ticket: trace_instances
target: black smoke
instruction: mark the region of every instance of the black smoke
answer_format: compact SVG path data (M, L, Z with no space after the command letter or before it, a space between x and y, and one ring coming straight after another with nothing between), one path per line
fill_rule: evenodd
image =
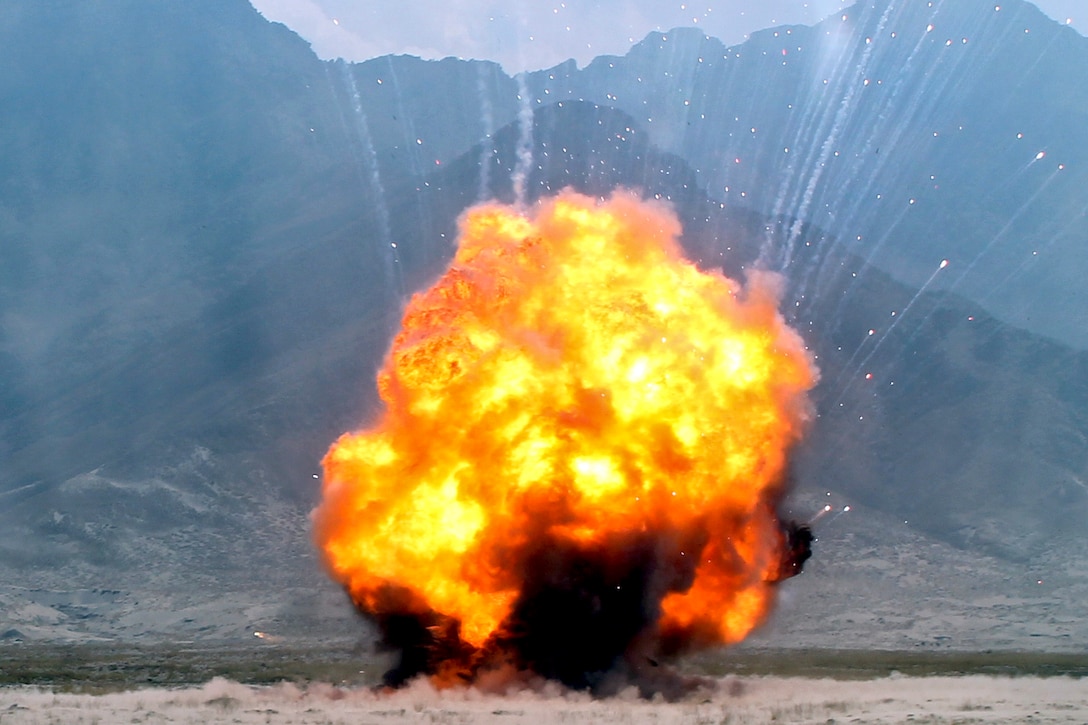
M781 581L800 574L804 564L812 556L812 545L814 537L810 526L791 521L784 524L783 528L786 544L781 560L778 575L772 581Z
M645 698L659 693L673 699L707 683L678 675L659 661L714 641L714 634L688 630L665 632L659 626L662 600L670 593L688 591L694 580L697 557L688 554L705 548L706 533L655 532L615 535L602 543L587 545L545 536L519 558L523 585L510 614L495 634L479 650L462 641L458 621L435 612L418 610L406 592L391 588L383 598L383 614L360 610L381 631L381 647L398 653L395 665L383 677L384 686L399 687L420 674L436 678L441 684L468 683L499 670L550 680L603 697L634 684ZM811 556L812 532L806 525L784 523L781 559L774 583L799 574L805 561Z

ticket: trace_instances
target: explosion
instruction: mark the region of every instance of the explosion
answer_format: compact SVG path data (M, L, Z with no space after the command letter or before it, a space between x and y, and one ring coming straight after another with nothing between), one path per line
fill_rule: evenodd
M808 530L782 526L775 510L783 491L788 452L809 417L808 393L817 375L800 338L777 313L776 277L753 272L744 287L717 272L703 272L680 255L680 224L668 208L622 191L602 201L566 192L526 212L496 204L476 206L462 217L457 256L434 286L412 298L377 382L386 411L370 429L341 436L324 458L323 501L314 513L316 538L332 576L344 585L359 610L379 626L387 644L402 650L400 665L386 676L391 685L423 672L443 683L499 666L511 666L580 688L594 687L624 663L742 639L769 614L776 582L797 572L808 553Z

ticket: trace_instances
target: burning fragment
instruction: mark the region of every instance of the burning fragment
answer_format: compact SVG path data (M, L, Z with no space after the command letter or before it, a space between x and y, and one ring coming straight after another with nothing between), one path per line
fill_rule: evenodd
M787 522L783 530L786 540L780 563L780 570L775 580L778 581L790 578L800 573L805 561L811 557L811 547L814 540L814 536L809 525Z
M651 658L701 646L739 641L768 615L777 581L799 572L812 538L804 527L784 527L777 516L788 452L810 414L807 394L817 375L799 337L778 315L775 277L754 273L744 287L716 272L702 272L679 254L680 223L666 207L621 192L602 202L568 192L525 213L499 205L475 206L462 218L459 250L448 271L432 288L413 297L378 381L386 412L369 430L342 435L324 458L323 501L315 512L316 538L332 575L345 586L359 610L379 626L388 645L402 650L400 665L386 676L391 685L425 672L441 683L473 678L494 667L511 667L598 692L611 674Z

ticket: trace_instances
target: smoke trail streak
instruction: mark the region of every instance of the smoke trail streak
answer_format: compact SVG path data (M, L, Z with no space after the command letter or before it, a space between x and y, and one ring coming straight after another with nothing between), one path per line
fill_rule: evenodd
M824 171L847 119L853 111L854 101L858 88L863 86L859 83L852 83L849 88L838 109L831 130L822 144L818 160L810 176L793 223L790 228L785 244L785 255L781 266L782 270L788 269L792 263L797 240L800 236L803 224ZM872 44L866 46L854 75L860 78L864 77L874 49ZM890 3L880 18L874 34L879 36L886 24L893 7Z
M421 181L431 168L423 160L423 145L426 141L419 137L412 118L404 104L404 95L401 89L395 63L391 55L385 59L397 106L397 116L401 121L399 125L404 130L404 145L413 175ZM432 208L424 202L423 196L418 194L414 196L416 204L416 218L421 228L420 235L424 238L433 238L435 227Z
M929 40L929 31L924 29L898 73L898 79L872 126L873 130L869 135L860 153L856 155L856 160L847 173L847 178L852 178L861 159L867 158L875 140L879 139L881 147L895 148L900 138L911 125L911 121L917 116L920 108L924 106L932 107L937 104L937 99L942 93L947 84L947 79L954 74L942 74L946 81L936 93L924 94L914 94L914 101L905 113L896 111L896 103L902 90L914 77L911 72L916 57ZM877 163L870 175L870 179L882 178L882 168L890 162L891 154L885 154ZM928 18L930 25L934 24L943 5L943 0L935 6ZM890 124L891 138L885 136L883 130L894 115L894 122ZM929 78L928 73L922 81L924 85ZM923 102L924 98L929 98L929 105ZM871 186L871 180L865 186ZM862 203L859 197L857 204Z
M520 207L524 207L527 201L526 196L526 186L533 161L533 116L525 72L517 75L518 92L517 96L519 101L518 124L519 134L516 149L516 163L512 178L516 203Z
M840 517L850 512L852 508L848 505L845 506L828 519L827 521L823 523L824 529Z
M411 116L404 105L404 99L395 65L392 56L387 56L386 61L387 68L397 106L397 116L400 121L398 125L403 131L405 153L410 163L410 169L415 176L422 177L425 171L421 156L419 139Z
M842 380L847 376L847 370L851 369L851 366L860 354L870 340L877 340L880 338L875 338L875 329L870 328L865 336L855 349L851 356L843 366L831 387L836 389Z
M380 241L383 251L382 256L386 278L392 283L399 298L404 297L404 286L396 244L392 237L389 214L376 151L372 141L367 116L364 110L360 94L349 64L343 63L342 72L351 94L356 124L356 131L365 155L366 167L369 172L366 176L373 207L377 213Z
M810 517L806 523L810 527L811 527L818 522L832 510L832 506L828 504L821 508L817 513Z
M829 89L820 92L818 98L814 100L811 86L805 103L799 106L804 110L790 146L799 152L791 156L772 209L771 215L775 220L785 213L787 206L787 198L794 183L799 182L812 172L804 173L798 169L806 169L809 162L813 145L812 139L822 134L823 125L833 117L828 108L831 96L840 97L839 91L853 55L852 51L849 56L840 54L831 76ZM769 232L764 241L760 256L761 262L767 262L774 240ZM794 198L789 205L791 209L800 203L801 186L798 185ZM803 136L806 130L812 131L808 139ZM835 89L835 94L829 93L830 89Z
M736 86L739 75L737 63L726 63L726 73L717 78L710 97L731 98L737 96ZM734 164L710 164L715 180L708 183L708 188L712 186L717 189L721 189L723 196L718 200L724 202L727 194L733 183L731 172L735 170ZM723 147L721 151L721 158L734 158L736 154L735 141L732 133L722 139Z
M857 170L862 159L868 159L875 138L880 140L881 147L887 152L878 158L863 187L866 191L872 187L876 179L884 178L884 167L890 163L901 138L912 125L913 120L937 105L937 97L943 94L951 74L945 76L946 81L936 93L928 94L929 102L923 102L923 96L915 95L906 112L894 113L898 97L912 76L910 72L916 56L926 44L928 31L923 31L904 63L900 78L878 116L861 152L856 155L857 160L846 173L845 178L854 179L858 174ZM866 193L852 194L855 203L848 207L842 223L842 228L849 228L859 215L861 206L870 196ZM798 297L807 295L809 282L813 275L810 270L798 285ZM840 245L840 235L836 235L830 249L819 255L825 260L830 259ZM932 24L943 5L943 1L938 3L928 19ZM893 115L895 120L891 125L890 137L885 135L884 129ZM818 271L825 262L819 261L810 266L816 271L818 285ZM815 294L817 298L826 292L817 287ZM869 254L869 260L875 255L875 250ZM844 187L838 187L841 197ZM886 232L881 242L889 237Z
M912 76L905 69L900 75L900 80L895 85L861 151L855 154L855 160L842 176L844 183L827 185L834 195L831 205L837 208L841 199L852 199L840 216L840 227L845 230L859 224L864 217L865 203L871 196L869 191L879 179L887 179L885 167L892 163L901 138L915 126L915 121L930 120L935 123L937 117L934 112L942 107L943 100L951 88L958 86L963 76L959 71L959 65L969 62L968 56L960 53L949 70L938 74L926 74L922 81L922 87L914 90L905 111L895 111L896 101ZM834 237L831 245L820 253L798 285L798 295L807 295L809 283L815 278L816 298L827 292L819 287L819 272L843 244L841 240L851 236L845 232ZM915 44L904 65L909 69L915 57L925 46L944 2L937 4L928 18L929 23ZM859 166L869 160L875 138L887 152L876 158L868 173L863 176ZM943 80L929 87L931 75L936 75ZM887 132L883 128L888 125L889 117L895 119ZM993 13L984 16L984 24ZM929 88L928 92L922 93L922 88ZM945 59L939 58L938 66ZM864 179L859 186L857 179ZM851 191L860 186L859 192Z
M843 176L847 183L829 185L837 201L845 198L852 201L847 206L841 222L843 229L860 225L865 218L873 215L872 207L865 202L872 197L869 191L879 180L887 180L887 168L896 157L895 152L903 135L920 121L928 120L938 125L936 111L942 108L945 98L959 88L967 74L960 66L978 62L979 54L957 53L952 55L942 54L938 59L938 66L943 66L949 57L953 58L952 65L938 73L935 68L923 81L923 87L910 90L912 99L904 111L896 111L898 98L907 88L911 74L905 70L900 75L900 79L893 87L890 97L881 104L881 110L861 152L855 155L855 160ZM798 286L798 296L806 296L810 281L814 280L816 298L827 293L827 288L820 286L820 271L851 235L845 233L834 237L831 246L818 256L823 260L813 265ZM910 69L917 55L930 39L931 28L938 23L944 3L939 2L928 17L929 24L918 39L904 63L904 69ZM982 12L976 32L985 36L987 27L998 23L993 12ZM986 44L987 61L1000 52L1000 44ZM870 262L889 235L885 233L868 255ZM876 142L886 153L877 155L870 152ZM932 76L941 79L934 85L929 80ZM849 190L859 186L857 180L861 180L859 192ZM902 214L895 223L901 222Z
M946 289L945 294L952 294L985 255L991 250L998 240L1006 234L1027 209L1046 189L1063 170L1060 165L1045 179L1043 183L1029 199L1022 204L1006 222L1004 226L995 234L964 270ZM1040 152L1018 170L997 189L1006 188L1045 156L1045 152ZM979 301L983 302L991 297L995 292L1006 284L1031 262L1030 258L1024 262L997 285L990 288ZM932 314L932 310L919 324L917 330L921 330ZM912 340L917 331L908 339ZM1050 243L1054 242L1055 236Z
M811 181L814 176L818 182L818 171L821 167L819 157L814 158L815 138L825 134L824 130L826 123L831 122L833 128L832 114L825 107L822 99L841 96L840 91L854 55L852 50L849 55L838 56L838 60L832 73L829 89L820 93L818 99L814 101L810 100L804 104L805 111L799 124L794 146L805 150L798 157L801 171L796 174L793 170L796 166L791 162L786 173L772 212L772 218L778 218L785 213L786 208L793 208L798 210L794 217L799 218L808 211L803 202L802 186L799 184L792 200L787 207L785 200L795 179L799 182L806 177ZM768 234L759 255L757 266L770 266L773 238ZM806 129L812 129L807 138L802 137ZM830 89L835 89L835 94L829 93Z
M896 106L896 102L904 87L913 76L912 72L915 59L918 54L925 45L928 38L928 32L923 31L902 65L897 82L880 112L874 125L874 129L882 129L888 124L889 118ZM896 147L899 138L908 126L914 115L912 107L905 121L900 114L896 114L898 122L891 125L894 134L889 142L885 142L885 137L876 130L869 135L860 155L866 156L873 143L874 138L880 138L882 146ZM928 19L932 25L943 6L943 0L936 5ZM882 167L888 163L889 154L879 161L878 166ZM872 177L877 178L881 175L879 169L873 172Z
M1023 262L1002 280L991 288L984 296L979 299L979 303L982 304L1030 265L1037 258L1033 255ZM1086 206L1060 231L1051 238L1041 251L1045 251L1060 237L1073 228L1080 228L1083 224L1083 216L1088 213L1088 206ZM932 311L926 315L904 343L908 347L924 328L925 324L933 314ZM993 338L999 332L995 328L981 343Z
M1075 228L1084 228L1084 216L1088 213L1088 206L1085 206L1081 211L1074 215L1066 225L1049 239L1036 253L1041 254L1049 250L1057 240ZM1031 263L1038 258L1033 253L1004 278L979 298L979 303L984 304L999 290L1004 287L1010 282L1024 272Z
M1033 255L1019 265L1003 279L988 290L986 294L977 300L983 305L994 293L1001 289L1024 270L1037 258ZM1076 215L1057 233L1044 245L1040 251L1046 251L1059 238L1074 228L1080 228L1083 224L1083 216L1088 213L1088 206L1086 206ZM936 307L924 317L904 343L905 347L909 346L924 328L926 323L934 313ZM980 344L991 339L1000 332L994 328ZM946 294L951 294L951 290L947 290Z
M895 149L905 131L914 125L912 121L930 120L936 124L937 118L936 112L945 104L945 98L957 92L969 75L969 66L989 63L1002 53L1007 38L998 38L994 42L982 43L980 53L954 53L951 66L943 68L950 55L940 54L937 64L927 74L922 86L913 93L913 100L905 111L895 115L903 121L892 125L890 139L874 132L866 146L867 151L875 137L880 139L881 148ZM1004 27L996 13L980 8L978 18L971 23L977 36L986 37L990 29ZM923 32L905 64L908 68L915 55L925 44L933 27L940 24L941 1L929 17L929 25ZM875 180L886 177L885 167L892 162L894 155L886 152L873 165L864 188L870 188ZM851 223L862 216L863 205L867 194L852 194L854 200L844 220ZM892 98L884 106L893 111L895 100L911 75L904 71L892 94ZM857 176L856 163L845 176L850 180ZM846 192L844 185L836 187L840 194ZM882 114L877 124L882 124L886 116ZM929 82L931 78L941 79L935 84Z
M961 84L964 74L960 72L960 65L969 62L979 63L979 56L958 55L954 66L938 75L945 80L931 92L925 94L915 93L915 99L899 117L904 120L892 126L890 138L885 139L875 131L867 142L866 149L870 147L873 138L882 138L881 146L888 149L895 149L905 131L912 126L911 121L931 118L933 110L939 108L947 95ZM869 266L889 237L891 232L903 219L909 208L905 208L897 217L867 254L865 266ZM863 205L867 195L863 193L851 194L855 200L848 210L844 226L849 226L862 218ZM869 179L864 188L871 188L875 179L886 177L885 168L892 160L894 154L886 153L881 155L869 174ZM1001 184L990 191L991 198L1017 179L1039 159L1032 159ZM988 26L998 24L995 13L984 12L977 33L985 36ZM987 53L983 62L989 62L1001 51L1002 43L989 43ZM907 81L899 81L893 90L892 97L885 105L885 109L893 109L895 100ZM924 43L930 32L925 31L905 63L908 67L918 50ZM848 287L839 306L840 311L851 289L858 283L855 279ZM829 258L840 244L838 237L827 254ZM846 178L855 178L858 164L854 164ZM937 23L939 4L930 18L931 23ZM816 288L816 297L826 293L826 288ZM807 285L803 283L799 288L802 295L807 291ZM878 124L883 122L887 115L883 113ZM960 79L953 84L952 79ZM828 319L837 319L836 315Z
M836 399L835 406L839 405L856 377L889 337L891 333L933 282L941 270L945 269L949 263L947 259L942 261L939 265L912 298L888 328L877 340L874 346L850 376L845 386Z
M842 319L844 308L864 271L872 266L873 261L893 232L905 218L910 209L910 205L904 205L896 217L886 228L883 234L871 248L857 274L853 276L841 294L840 300L833 315L828 318L826 328L830 329L837 321ZM825 293L818 288L816 298Z
M492 140L494 132L494 119L490 93L487 83L488 66L480 64L477 69L477 89L480 99L482 124L484 136L481 140L480 173L477 201L482 202L490 196L491 164L495 152Z
M974 268L983 257L988 254L998 240L1005 236L1012 226L1035 200L1041 195L1055 178L1061 173L1056 169L1030 198L1022 204L999 231L990 240L969 264L966 268L948 287L948 293L952 293Z
M1052 34L1050 40L1038 55L1034 62L1020 75L1021 80L1017 85L1006 90L1011 95L1018 90L1034 71L1041 61L1058 39L1062 37L1064 29L1063 28Z

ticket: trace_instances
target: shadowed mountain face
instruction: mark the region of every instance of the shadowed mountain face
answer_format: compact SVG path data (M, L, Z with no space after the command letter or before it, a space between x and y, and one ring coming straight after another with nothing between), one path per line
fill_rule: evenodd
M1029 559L1082 534L1088 507L1088 365L1082 303L1084 153L1084 80L1056 69L1084 66L1085 40L1020 4L959 3L935 16L923 1L865 4L816 28L778 28L731 49L691 31L650 36L626 56L529 74L518 83L490 63L383 58L357 65L320 62L293 33L265 21L244 2L82 4L18 1L0 10L0 222L0 558L24 577L135 586L150 568L206 589L259 586L315 572L304 516L316 497L315 465L332 439L375 413L374 377L407 296L437 276L452 255L457 216L481 198L513 200L519 141L532 140L526 187L530 200L569 186L596 195L627 185L675 204L692 260L739 277L761 258L787 275L786 312L821 365L817 420L795 463L800 492L832 491L946 542L1010 559ZM922 288L945 257L953 263Z
M795 263L798 270L820 269L822 293L786 312L813 350L822 373L816 393L819 417L802 448L795 474L801 486L834 490L885 511L945 540L1017 559L1032 556L1055 532L1078 535L1088 498L1081 482L1088 460L1085 449L1088 355L1004 324L958 296L912 289L847 253L834 266L821 258L820 246L832 241L824 231L804 226ZM639 125L624 113L586 103L566 103L537 111L532 129L542 157L527 186L539 195L569 185L595 195L633 180L648 195L671 200L684 224L684 247L695 262L741 279L768 243L778 247L788 239L794 220L768 217L710 200L700 191L696 173L679 158L655 148ZM471 189L481 174L473 152L431 179L429 207L440 208L448 189ZM497 135L493 174L503 181L494 190L500 198L512 198L509 176L499 172L515 166L516 125ZM798 298L806 276L789 276L785 299ZM883 327L877 335L868 333L877 318ZM901 323L888 313L906 311Z
M947 257L953 265L936 287L952 289L1012 324L1086 348L1088 340L1077 318L1088 302L1078 281L1084 275L1086 148L1083 129L1088 118L1088 82L1065 71L1088 63L1088 45L1081 35L1046 18L1028 3L996 4L972 1L959 3L891 2L861 3L813 28L795 27L757 33L742 47L728 48L691 30L650 36L624 58L597 60L583 72L535 78L550 97L574 95L601 103L609 100L644 122L655 143L688 159L709 195L771 213L797 217L834 232L838 243L818 256L837 263L843 250L860 255L898 279L917 286ZM799 236L777 250L777 265L790 265Z

